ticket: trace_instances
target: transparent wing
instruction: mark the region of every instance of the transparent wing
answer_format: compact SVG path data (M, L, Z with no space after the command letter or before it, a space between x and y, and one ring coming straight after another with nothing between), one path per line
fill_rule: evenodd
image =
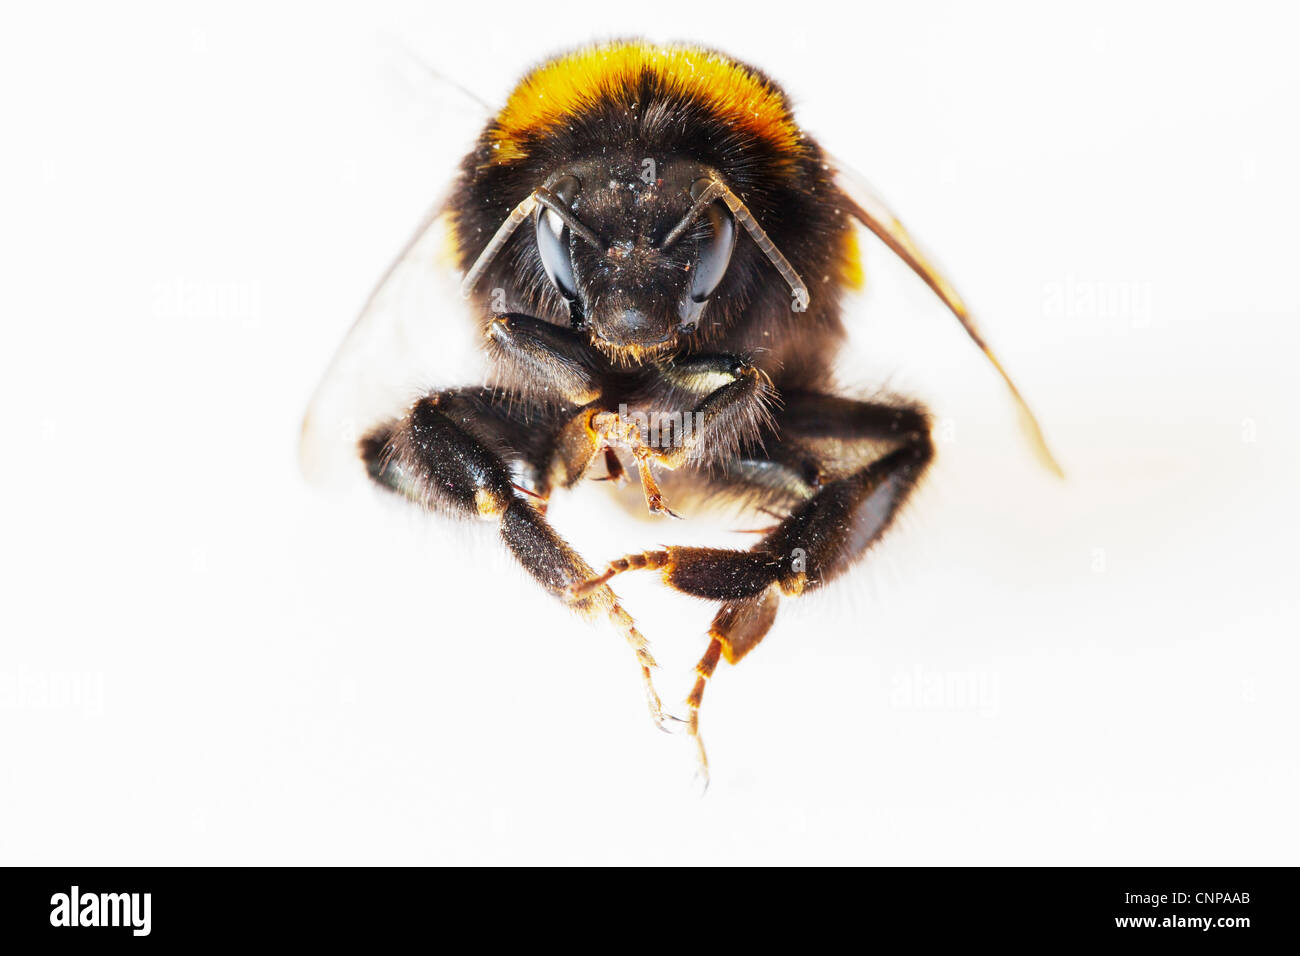
M1015 403L1022 430L1041 464L1059 477L1064 477L1064 472L1049 448L1039 423L1007 371L992 350L957 291L934 263L907 231L899 219L862 177L833 160L836 185L850 202L851 212L868 229L873 233L920 277L950 309L1005 382Z
M398 415L416 398L432 388L482 381L481 355L473 342L473 323L458 292L459 275L446 260L446 244L450 241L445 218L434 214L425 222L381 280L335 354L308 407L301 429L299 454L302 471L313 484L330 485L363 477L356 442L373 427Z
M304 475L314 484L329 486L364 483L366 479L356 443L376 425L400 415L415 398L431 389L480 382L483 376L476 325L457 289L461 278L454 264L449 225L440 202L434 206L378 284L338 348L310 402L301 426L299 457ZM488 113L486 105L463 87L435 71L401 43L396 42L388 65L394 101L405 110L419 132L420 152L434 168L444 167L450 179L461 155L472 143Z

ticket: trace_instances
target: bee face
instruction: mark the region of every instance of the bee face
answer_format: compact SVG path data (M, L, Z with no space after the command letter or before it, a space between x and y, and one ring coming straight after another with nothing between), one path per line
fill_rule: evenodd
M697 200L710 172L688 160L612 162L604 156L597 161L576 165L552 177L533 219L538 254L549 281L583 319L595 345L605 350L660 351L695 329L708 302L725 280L735 242L736 227L728 208L718 201L697 209Z

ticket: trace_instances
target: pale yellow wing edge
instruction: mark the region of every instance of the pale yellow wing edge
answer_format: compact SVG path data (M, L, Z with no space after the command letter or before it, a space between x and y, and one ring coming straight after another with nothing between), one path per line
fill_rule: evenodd
M1010 375L992 350L957 291L911 236L898 218L874 190L860 176L833 162L834 183L848 201L851 214L878 238L919 276L949 308L1004 381L1015 403L1021 428L1039 462L1058 477L1065 478L1064 470L1048 446L1042 427Z

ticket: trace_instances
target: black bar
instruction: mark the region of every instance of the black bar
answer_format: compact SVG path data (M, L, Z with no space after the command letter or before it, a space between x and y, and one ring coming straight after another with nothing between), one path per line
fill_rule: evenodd
M847 933L853 945L874 948L897 936L927 944L936 940L1058 942L1171 941L1176 945L1207 939L1220 946L1295 939L1297 917L1293 869L849 869L825 872L635 871L597 875L578 869L543 877L506 871L413 869L17 868L4 870L0 914L6 942L150 945L149 941L240 944L254 941L395 944L411 937L445 941L466 930L502 939L518 933L540 947L600 938L661 939L671 950L684 944L676 935L701 918L714 932L768 935L785 924L808 939L812 951L842 948L830 941ZM112 922L118 926L69 925L73 886L80 904L76 922Z

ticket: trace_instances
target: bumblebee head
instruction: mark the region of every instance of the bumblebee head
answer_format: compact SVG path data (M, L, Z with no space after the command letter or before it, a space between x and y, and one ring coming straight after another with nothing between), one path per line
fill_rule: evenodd
M740 224L794 290L796 299L806 305L808 294L802 280L739 199L714 171L689 160L612 163L605 157L554 173L513 211L467 273L462 290L468 297L481 275L518 226L530 220L537 259L552 289L567 303L574 326L588 330L594 346L616 358L639 358L669 349L698 327L712 297L725 287Z
M715 177L694 163L650 160L635 166L630 162L613 165L604 159L557 173L536 194L539 202L531 217L539 259L552 286L570 305L571 313L591 334L593 344L609 352L661 350L695 329L710 299L725 279L736 240L736 220L721 199L698 202Z
M689 46L616 41L564 54L529 71L483 130L449 202L467 297L478 286L495 310L519 311L586 331L593 346L623 363L670 351L696 329L695 344L714 342L739 323L780 325L785 313L806 311L809 293L798 272L825 277L839 273L849 232L819 149L795 124L785 94L762 73L715 51ZM836 289L831 287L820 316L830 316ZM771 273L774 266L793 294L793 301ZM797 258L797 272L782 252Z

